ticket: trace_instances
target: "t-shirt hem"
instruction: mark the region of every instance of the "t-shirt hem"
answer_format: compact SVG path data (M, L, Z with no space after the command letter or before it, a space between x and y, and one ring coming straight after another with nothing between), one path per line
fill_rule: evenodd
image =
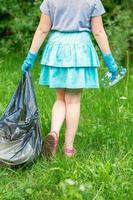
M106 11L104 11L98 14L91 15L91 17L100 16L106 13Z

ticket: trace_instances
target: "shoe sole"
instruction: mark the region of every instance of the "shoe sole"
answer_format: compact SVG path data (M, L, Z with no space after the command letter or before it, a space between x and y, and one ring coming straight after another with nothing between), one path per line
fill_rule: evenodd
M46 136L46 137L44 141L43 148L43 153L47 159L48 159L54 155L53 151L54 149L55 138L51 135L50 135Z

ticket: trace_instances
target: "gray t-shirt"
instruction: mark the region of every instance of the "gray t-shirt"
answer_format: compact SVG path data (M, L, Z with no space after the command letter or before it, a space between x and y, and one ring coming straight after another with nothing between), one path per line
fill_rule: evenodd
M52 23L52 25L51 30L66 31L70 32L73 31L91 31L91 18L95 16L99 16L105 13L105 10L101 1L102 0L44 0L41 5L40 8L41 11L46 15L50 16Z

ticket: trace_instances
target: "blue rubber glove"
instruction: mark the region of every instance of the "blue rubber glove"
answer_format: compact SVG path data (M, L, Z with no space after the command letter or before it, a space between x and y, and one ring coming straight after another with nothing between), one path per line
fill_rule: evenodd
M36 59L37 55L37 53L34 53L34 54L29 51L28 54L21 67L23 73L26 73L26 71L30 70L32 67Z
M104 74L104 76L102 78L102 83L103 87L111 87L117 83L122 79L125 77L126 73L126 68L122 67L123 66L119 67L118 67L113 57L111 52L107 54L106 54L102 52L103 58L106 65L108 69L108 72Z
M107 54L102 52L103 58L106 65L108 69L108 70L112 75L111 80L114 80L116 77L118 73L118 67L111 52Z

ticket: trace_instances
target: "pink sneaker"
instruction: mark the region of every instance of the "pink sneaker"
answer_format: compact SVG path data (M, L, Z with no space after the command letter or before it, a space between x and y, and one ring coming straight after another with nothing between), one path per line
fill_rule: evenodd
M64 146L63 149L66 156L71 157L75 155L76 153L76 149L74 148L66 148L64 144Z
M58 141L58 135L55 131L51 131L45 138L42 148L42 153L47 157L45 158L50 158L51 156L55 156L56 154L57 147ZM53 134L54 132L54 136Z

